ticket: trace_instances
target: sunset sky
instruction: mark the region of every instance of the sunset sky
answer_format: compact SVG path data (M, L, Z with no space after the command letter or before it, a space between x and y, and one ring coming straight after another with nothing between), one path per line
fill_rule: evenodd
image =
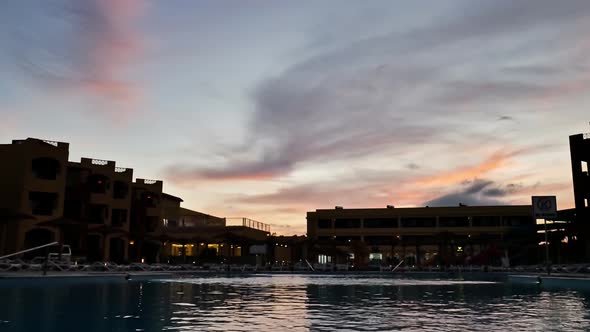
M183 198L185 207L224 217L248 217L269 223L278 234L305 234L305 213L319 208L447 205L530 204L531 195L558 195L558 208L573 207L568 135L590 131L590 0L326 1L52 0L4 0L0 5L0 143L30 137L70 142L70 161L86 157L115 160L118 166L134 168L135 177L164 180L164 191Z

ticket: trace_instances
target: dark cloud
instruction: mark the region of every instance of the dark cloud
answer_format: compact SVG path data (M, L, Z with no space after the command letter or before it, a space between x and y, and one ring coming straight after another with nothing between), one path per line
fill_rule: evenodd
M482 192L483 195L489 197L503 197L508 196L517 192L521 189L522 189L522 185L518 184L509 184L504 187L491 188L487 189Z
M499 117L498 116L498 121L508 121L513 120L513 117L504 115Z
M407 165L406 163L406 168L413 170L419 169L421 167L418 164L414 163L408 163Z
M479 179L474 180L463 183L463 188L457 192L447 194L425 202L424 205L431 206L455 206L460 204L473 205L502 205L506 203L495 198L506 196L504 195L495 195L493 194L502 191L502 189L494 187L495 188L489 188L495 185L494 181Z
M464 190L464 193L469 194L476 194L480 192L487 187L493 184L494 183L493 181L476 179Z

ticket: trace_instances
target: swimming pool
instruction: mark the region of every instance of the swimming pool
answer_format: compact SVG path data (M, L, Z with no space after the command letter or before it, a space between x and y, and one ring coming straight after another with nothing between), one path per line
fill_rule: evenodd
M157 331L168 330L191 331L331 331L342 330L375 331L403 330L456 331L515 331L532 330L555 331L578 331L590 329L590 294L574 291L547 291L533 285L519 285L503 282L452 279L402 278L391 276L265 275L235 276L216 276L139 280L78 278L74 283L71 279L0 280L0 331Z

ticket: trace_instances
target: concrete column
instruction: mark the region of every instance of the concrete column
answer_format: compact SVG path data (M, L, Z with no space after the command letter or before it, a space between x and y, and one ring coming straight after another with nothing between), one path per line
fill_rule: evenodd
M129 240L124 240L124 246L123 251L124 261L128 262L129 260Z
M110 237L106 235L103 235L103 260L104 262L108 262L110 259Z

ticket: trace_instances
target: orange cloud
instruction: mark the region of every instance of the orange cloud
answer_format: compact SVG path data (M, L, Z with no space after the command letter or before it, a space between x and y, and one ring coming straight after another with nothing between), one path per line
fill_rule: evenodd
M513 153L496 152L490 156L485 160L477 165L464 167L430 176L423 177L416 180L415 183L419 185L442 185L455 184L462 181L475 178L491 171L507 165Z

